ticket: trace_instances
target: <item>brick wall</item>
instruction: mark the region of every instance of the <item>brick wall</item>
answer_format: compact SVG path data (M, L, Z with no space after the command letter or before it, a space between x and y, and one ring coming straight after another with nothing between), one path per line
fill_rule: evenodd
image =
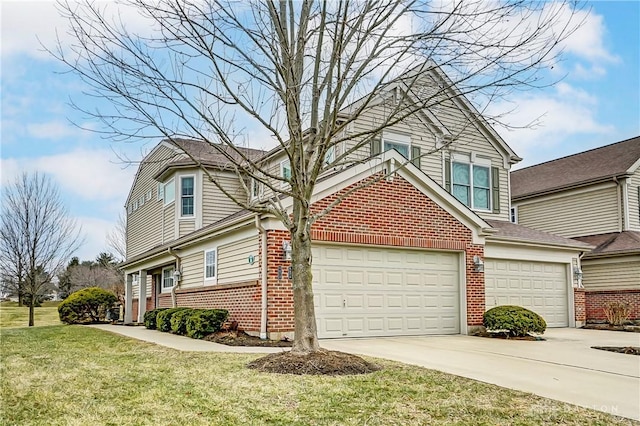
M252 282L202 287L191 289L177 289L176 294L177 306L207 309L217 308L229 310L229 320L238 321L240 328L249 332L260 332L260 324L261 295L259 281ZM172 307L171 293L165 293L158 296L158 307Z
M289 277L289 269L291 262L284 259L282 244L284 240L290 241L290 235L288 231L275 230L267 231L267 251L268 255L267 264L267 287L268 291L267 298L268 304L267 329L269 333L279 333L294 331L294 307L292 281Z
M599 321L606 319L603 309L606 304L612 302L622 302L628 304L633 308L629 319L640 320L640 290L612 290L608 291L585 291L586 321L592 320Z
M584 324L586 320L586 313L585 294L585 290L581 288L574 288L574 301L575 317L576 325L580 326Z

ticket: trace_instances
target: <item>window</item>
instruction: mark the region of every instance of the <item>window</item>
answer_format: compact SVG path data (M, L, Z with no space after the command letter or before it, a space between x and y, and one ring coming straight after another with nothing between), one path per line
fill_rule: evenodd
M165 206L171 203L175 200L175 187L174 180L172 179L165 184L164 185L164 190L163 188L164 198L164 204Z
M466 161L462 162L459 155L451 164L451 191L452 195L464 204L472 209L488 211L492 210L492 192L491 179L492 171L488 160L476 159L473 164Z
M324 166L329 165L334 162L335 158L335 146L331 146L327 151L325 155L324 162Z
M194 182L195 180L193 176L184 176L180 178L181 210L181 217L190 217L194 216Z
M217 262L216 264L217 257L217 253L215 249L205 251L205 280L215 280L216 276Z
M152 189L149 189L146 195L146 200L149 201L151 200L153 192Z
M163 268L162 273L162 285L161 292L163 293L170 292L172 287L173 287L174 281L173 275L174 273L174 268L172 267L166 267L168 268Z
M133 211L133 205L131 202L128 206L127 210L130 215Z
M263 193L263 186L262 182L252 178L251 181L251 199L256 199L260 197Z
M409 159L410 157L410 152L411 136L405 135L395 133L385 132L383 135L383 151L394 149L406 158Z
M281 172L280 174L283 179L288 182L291 180L292 172L290 162L289 160L285 160L280 163ZM285 185L284 181L283 183L283 187Z
M157 187L157 201L160 201L164 199L164 185L162 182L158 182Z

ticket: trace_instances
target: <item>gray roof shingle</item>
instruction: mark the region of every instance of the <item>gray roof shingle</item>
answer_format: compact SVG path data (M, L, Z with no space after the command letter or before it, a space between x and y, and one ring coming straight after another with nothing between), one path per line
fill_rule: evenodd
M505 221L487 219L486 222L498 232L492 235L488 239L510 240L558 246L563 246L577 248L589 251L593 246L585 242L575 240L563 237Z
M618 254L629 254L640 253L640 232L634 231L625 231L619 232L600 234L573 238L577 240L597 247L584 257L594 257Z
M521 169L511 173L511 191L512 199L524 198L528 196L556 191L575 186L604 180L625 174L640 158L640 136L605 146Z

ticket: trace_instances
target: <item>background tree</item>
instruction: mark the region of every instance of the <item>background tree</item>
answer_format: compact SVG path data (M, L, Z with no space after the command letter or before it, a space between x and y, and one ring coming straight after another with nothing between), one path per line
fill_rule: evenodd
M80 229L69 215L60 198L58 189L48 177L37 172L32 174L24 173L18 176L13 183L3 189L0 216L0 255L1 266L9 278L19 284L24 303L29 307L29 326L34 326L34 310L39 298L51 289L51 279L56 271L60 270L81 243Z
M112 230L108 233L106 238L108 247L112 250L115 255L119 256L120 260L126 260L126 218L124 214L120 213L117 220L116 224Z
M113 292L121 303L124 303L124 286L122 275L117 267L118 262L114 255L110 253L104 252L98 255L95 260L89 260L81 261L76 257L72 258L64 272L59 275L60 285L60 290L65 298L70 294L80 289L92 287L99 287Z
M74 42L67 46L59 45L54 54L82 78L91 94L111 104L98 110L75 105L104 125L100 131L116 139L168 138L180 147L180 138L204 140L228 160L225 169L235 170L246 193L236 197L216 177L216 170L202 169L215 185L242 208L279 218L291 234L295 328L294 353L308 353L318 350L311 278L311 224L329 212L340 199L321 211L312 211L310 200L318 176L329 167L352 164L355 151L367 145L385 129L424 109L434 109L462 95L472 99L483 113L489 103L517 89L546 84L539 72L553 65L560 50L558 44L575 29L573 3L526 1L328 1L164 1L130 0L116 14L112 8L94 2L61 4L61 11L68 19ZM249 134L263 134L281 147L291 164L291 176L282 177L257 160L247 157L239 147L249 143ZM351 124L374 104L384 101L388 114L365 130L353 130ZM257 181L277 195L267 200L251 200L247 178ZM140 33L127 28L121 18L133 12L149 20ZM328 152L348 139L356 144L327 161ZM434 81L423 78L433 70L444 70L449 78ZM278 195L292 197L292 210L284 209ZM469 126L478 118L469 116Z

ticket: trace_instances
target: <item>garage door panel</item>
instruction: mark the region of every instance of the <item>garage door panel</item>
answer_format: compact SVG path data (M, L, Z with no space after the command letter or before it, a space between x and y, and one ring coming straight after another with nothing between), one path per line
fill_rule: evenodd
M394 335L459 333L459 254L452 253L350 246L319 245L313 249L314 263L314 292L319 300L316 311L319 337L366 336L390 336ZM428 326L425 316L434 317L433 321Z
M487 259L485 263L485 279L486 305L487 309L500 305L516 305L526 307L541 315L550 327L568 327L568 285L566 277L566 268L564 264L520 261L510 261Z

